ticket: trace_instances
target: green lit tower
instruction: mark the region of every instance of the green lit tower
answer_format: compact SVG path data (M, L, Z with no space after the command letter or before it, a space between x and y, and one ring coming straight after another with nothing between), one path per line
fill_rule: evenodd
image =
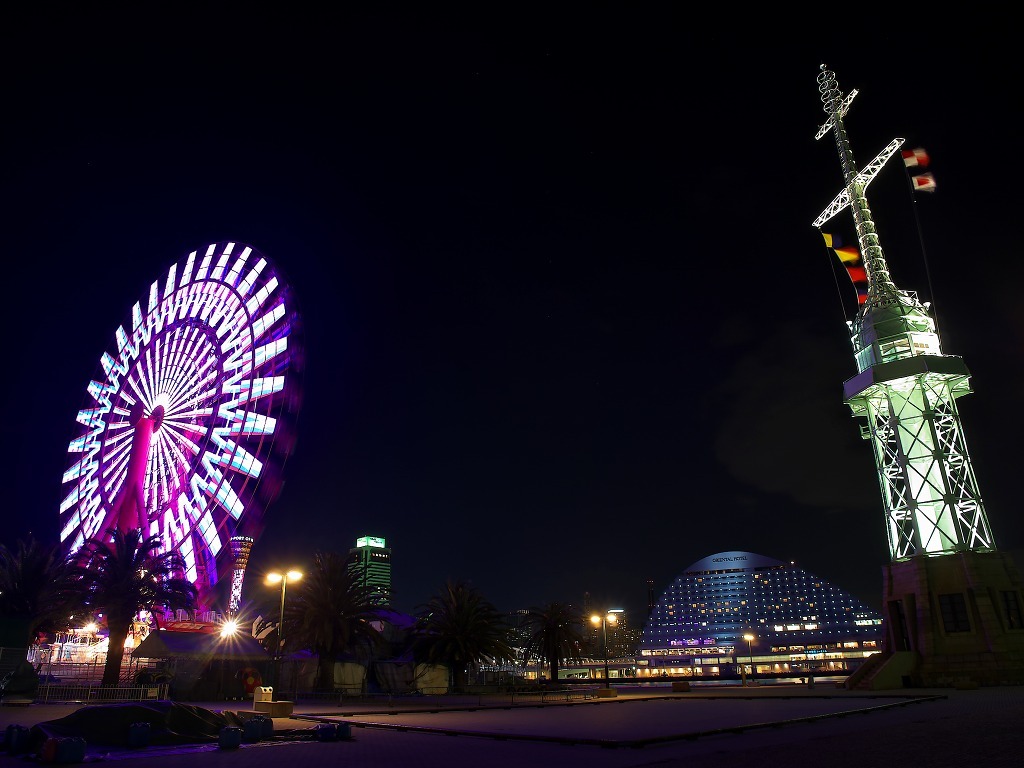
M831 132L837 147L844 180L843 190L813 223L818 228L841 211L850 208L868 280L868 295L849 326L858 374L844 382L844 400L855 418L862 419L861 435L871 443L882 496L890 556L885 572L884 598L888 648L872 671L865 664L864 687L897 687L903 685L947 685L964 679L983 684L1024 680L1024 634L1021 622L1022 588L1020 576L1007 555L998 552L967 449L956 399L971 393L969 370L961 357L943 354L929 304L920 302L915 292L900 290L892 281L866 197L866 188L905 141L897 137L862 171L856 166L843 120L857 91L842 95L833 73L822 64L817 81L827 120L818 130L817 140Z
M371 598L374 603L381 606L389 606L391 602L392 581L391 576L391 549L387 548L385 539L380 537L364 536L357 539L355 547L349 550L348 565L357 582L371 590Z

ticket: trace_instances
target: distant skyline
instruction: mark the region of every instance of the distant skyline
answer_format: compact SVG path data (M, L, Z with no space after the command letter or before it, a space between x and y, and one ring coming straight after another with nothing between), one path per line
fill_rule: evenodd
M1024 365L1023 271L1013 228L1023 201L1008 158L1021 108L1012 25L993 25L967 46L960 28L909 33L900 23L812 35L689 23L671 9L587 7L585 11L328 9L314 12L163 14L125 35L123 16L106 9L17 9L4 52L11 78L2 138L10 153L2 182L9 289L2 316L11 344L0 501L5 544L28 534L55 541L66 453L89 382L133 305L178 259L213 242L249 243L270 257L293 288L303 321L303 397L282 491L251 554L244 600L267 594L259 575L273 567L307 567L318 548L345 554L359 535L383 536L392 550L396 608L412 613L451 578L468 578L503 612L557 600L646 612L648 578L659 594L692 563L714 553L739 549L794 563L878 608L887 556L885 521L871 450L843 401L842 383L856 372L846 323L856 294L812 223L843 186L834 142L813 138L825 119L815 81L822 62L835 71L843 91L858 90L845 124L860 168L896 137L928 151L937 189L915 197L898 159L881 170L867 193L895 283L934 303L945 353L964 356L976 392L958 403L997 545L1024 564L1024 519L1016 513L1015 435L1024 431L1017 403ZM852 218L842 213L829 226L852 242Z

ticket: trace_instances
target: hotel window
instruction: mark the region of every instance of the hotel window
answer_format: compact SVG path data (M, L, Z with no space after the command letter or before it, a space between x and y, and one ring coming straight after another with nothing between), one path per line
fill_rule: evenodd
M943 620L944 630L948 633L967 632L971 630L965 599L963 593L938 594L941 615Z

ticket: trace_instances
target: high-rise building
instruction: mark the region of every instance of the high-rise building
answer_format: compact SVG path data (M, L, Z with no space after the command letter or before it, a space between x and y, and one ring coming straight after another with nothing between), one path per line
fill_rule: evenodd
M608 618L603 627L600 621L595 622L593 618L601 616L602 612L593 608L590 592L584 592L584 610L581 616L584 644L582 649L585 656L596 659L604 657L606 639L608 658L618 658L632 655L640 639L640 631L631 626L626 610L621 608L609 608L604 615Z
M391 562L392 550L386 547L386 540L380 537L364 536L357 539L355 547L349 550L348 559L348 567L353 574L357 583L370 589L372 602L377 605L390 606L392 593Z

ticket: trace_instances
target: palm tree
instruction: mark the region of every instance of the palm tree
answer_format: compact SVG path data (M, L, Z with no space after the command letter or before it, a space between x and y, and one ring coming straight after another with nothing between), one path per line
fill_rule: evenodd
M333 690L335 664L343 654L363 649L372 650L382 643L382 634L373 624L379 617L369 588L358 583L349 570L345 558L335 553L317 552L314 557L313 569L298 582L293 596L287 601L285 617L285 644L308 649L318 655L317 687L322 690Z
M507 642L507 628L504 616L471 585L463 580L449 580L440 593L431 598L418 612L413 650L416 657L432 663L441 663L449 666L455 690L461 690L466 684L468 664L493 663L513 660L516 654Z
M560 664L564 661L578 661L581 656L580 648L583 641L583 617L574 609L565 603L553 602L546 605L529 609L527 619L528 635L523 649L524 661L528 661L532 658L538 658L548 663L551 683L557 683Z
M153 611L157 608L195 610L197 601L197 590L184 576L184 560L175 550L160 553L162 540L159 534L144 538L139 529L124 531L112 527L106 537L89 539L80 551L73 568L87 605L93 610L105 612L108 626L108 647L102 682L105 687L118 684L125 642L133 617L141 610Z
M28 645L40 631L54 631L67 627L70 615L80 612L81 605L76 592L70 585L68 560L62 556L59 544L43 545L30 534L27 541L19 540L14 550L0 543L0 615L15 626L10 641Z

